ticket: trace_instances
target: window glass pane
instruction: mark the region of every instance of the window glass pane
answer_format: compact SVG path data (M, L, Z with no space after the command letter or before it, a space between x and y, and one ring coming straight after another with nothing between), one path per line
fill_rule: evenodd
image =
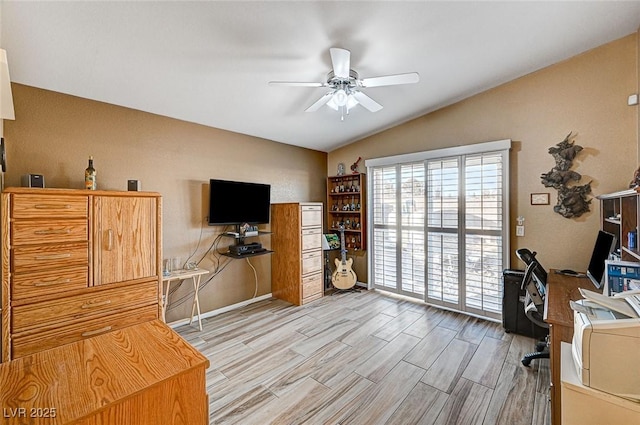
M499 316L501 312L502 294L502 276L504 252L503 218L505 213L504 186L504 152L484 153L432 159L422 162L372 168L373 180L372 202L373 214L373 229L372 278L375 286L396 292L422 296L425 300L459 309Z
M427 207L428 209L428 226L438 228L456 228L458 224L459 170L458 161L455 157L454 159L438 160L429 161L427 165L428 181L427 185L428 195Z
M450 302L458 305L459 290L458 287L459 278L458 255L458 238L456 234L428 232L428 251L427 255L428 263L428 271L427 275L428 289L428 296L436 300Z
M465 304L471 307L496 313L501 313L502 293L502 238L498 236L466 235L466 276L465 280L466 288L466 295Z
M402 240L403 244L401 261L402 265L402 278L401 285L402 291L420 295L424 295L425 285L425 270L424 231L422 230L402 231Z

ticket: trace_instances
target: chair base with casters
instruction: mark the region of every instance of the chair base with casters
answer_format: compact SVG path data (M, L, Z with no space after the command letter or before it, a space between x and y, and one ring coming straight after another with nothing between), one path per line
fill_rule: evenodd
M521 360L521 362L524 366L529 367L532 360L546 358L550 358L550 353L548 349L548 340L543 341L536 342L536 352L525 354Z

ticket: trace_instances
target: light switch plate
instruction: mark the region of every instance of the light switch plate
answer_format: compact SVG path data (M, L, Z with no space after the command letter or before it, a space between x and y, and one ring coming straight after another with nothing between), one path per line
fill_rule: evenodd
M525 236L524 235L524 226L516 226L516 236L521 237Z

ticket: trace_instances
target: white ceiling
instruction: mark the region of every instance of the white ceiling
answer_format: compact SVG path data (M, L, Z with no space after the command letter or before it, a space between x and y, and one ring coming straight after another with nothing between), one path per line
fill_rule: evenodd
M640 27L640 1L562 2L416 2L296 1L227 2L145 1L114 2L4 1L1 5L1 44L7 51L11 77L14 82L96 100L285 143L328 152L336 148L634 32ZM422 80L417 84L362 89L385 108L374 114L357 105L342 122L339 113L325 106L311 114L303 111L326 92L327 88L281 87L268 86L270 80L323 82L331 68L329 47L340 47L351 50L351 67L363 77L418 71Z

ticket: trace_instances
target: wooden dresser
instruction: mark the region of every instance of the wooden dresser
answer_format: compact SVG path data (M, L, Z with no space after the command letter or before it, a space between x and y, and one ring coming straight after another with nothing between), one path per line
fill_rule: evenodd
M271 229L272 233L271 246L274 252L272 259L272 293L274 297L287 301L296 305L301 305L323 296L323 277L322 224L323 210L322 203L283 203L272 205L271 214Z
M140 425L174 424L205 425L209 423L205 371L209 365L208 360L162 322L155 320L33 354L0 365L0 407L3 413L3 424L90 425L102 424L107 425L133 424Z
M6 361L142 322L158 319L161 309L161 197L157 193L28 188L8 188L2 194L2 360Z

